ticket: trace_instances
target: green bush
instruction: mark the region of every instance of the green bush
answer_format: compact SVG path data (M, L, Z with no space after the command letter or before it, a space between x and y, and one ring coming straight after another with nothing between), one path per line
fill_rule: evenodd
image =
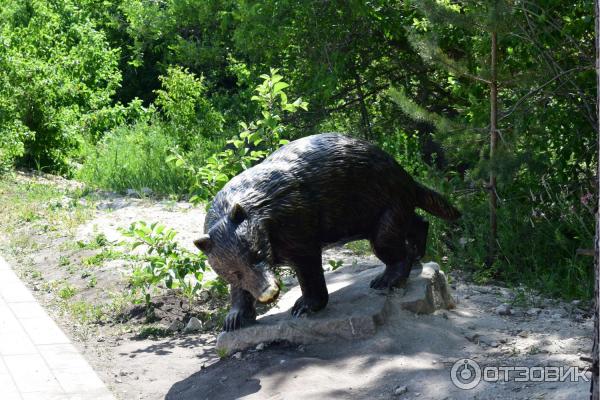
M12 121L12 123L8 123L4 125L0 124L0 174L9 170L13 165L16 158L22 156L24 151L24 146L23 141L30 133L26 127L24 127L20 121ZM0 103L0 111L2 107ZM2 121L1 116L0 121Z
M300 109L307 110L308 104L300 98L288 103L288 98L284 91L289 85L282 81L283 77L279 75L277 69L270 69L270 75L264 74L260 76L264 81L255 88L256 95L252 96L250 100L257 103L261 109L261 116L249 124L240 121L241 133L228 141L230 148L214 153L206 159L206 163L191 162L186 155L174 150L168 161L191 178L189 188L192 194L191 201L197 204L204 201L210 201L225 184L232 178L281 146L289 142L286 138L286 126L282 121L283 115L296 113Z
M0 15L0 109L9 110L0 114L0 135L9 137L0 144L1 151L11 159L21 156L21 165L65 173L69 173L71 157L77 154L86 134L85 122L89 116L111 105L111 97L121 82L121 74L118 68L119 50L111 49L103 32L96 29L95 25L74 1L47 2L39 0L21 1L4 1ZM13 162L4 158L2 164Z
M143 221L139 221L130 225L129 229L121 229L121 234L134 240L131 244L132 249L143 245L147 246L142 265L136 265L133 269L130 276L130 282L134 296L141 291L148 312L151 307L151 292L162 285L169 289L179 289L188 301L190 311L194 298L203 286L204 273L211 269L205 264L206 258L202 253L191 253L185 249L179 248L177 243L174 239L177 232L156 222L149 225Z
M593 266L590 258L577 255L576 248L591 246L594 238L593 211L590 205L576 204L571 194L561 188L549 188L543 193L524 193L520 197L516 188L515 196L502 202L498 212L498 232L499 258L491 265L486 265L487 247L489 231L489 211L486 191L474 192L461 199L459 207L463 214L457 225L449 230L446 223L434 218L428 218L432 224L430 231L430 254L439 259L447 255L449 266L472 271L474 279L481 284L493 279L517 286L523 284L550 295L568 298L590 298L593 292Z
M157 96L154 103L157 107L170 132L174 134L180 147L187 151L195 147L196 143L203 138L214 138L222 131L223 119L221 114L215 110L210 102L204 97L205 87L203 83L203 78L198 78L187 70L177 66L169 67L167 75L159 77L162 88L156 91Z

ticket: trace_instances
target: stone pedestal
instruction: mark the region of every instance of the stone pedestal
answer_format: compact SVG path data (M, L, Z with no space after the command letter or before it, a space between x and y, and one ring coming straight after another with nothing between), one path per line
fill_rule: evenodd
M305 344L332 341L339 339L358 339L373 335L379 325L384 324L388 315L399 308L422 314L432 313L436 310L454 308L454 303L445 276L436 263L428 263L419 268L414 266L409 280L403 288L395 289L389 293L370 289L369 285L371 280L384 270L382 265L358 265L346 267L325 274L329 293L329 303L324 310L304 318L292 318L289 311L301 293L298 285L283 294L277 305L267 313L259 317L255 325L231 332L222 332L217 339L217 349L223 349L228 354L256 346L260 343L267 343L275 341L286 341L298 344Z

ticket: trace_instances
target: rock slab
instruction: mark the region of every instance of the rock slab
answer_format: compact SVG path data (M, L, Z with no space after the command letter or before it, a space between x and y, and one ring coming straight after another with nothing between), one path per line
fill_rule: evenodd
M300 288L296 285L283 295L276 306L258 318L256 324L233 332L222 332L218 337L216 347L228 354L256 346L261 343L284 341L297 344L304 344L333 341L341 339L359 339L374 335L378 326L384 323L389 313L399 309L405 309L415 313L424 314L432 313L436 310L453 308L455 304L453 300L444 274L436 263L426 263L420 268L414 266L410 278L404 287L389 292L372 290L369 286L370 281L383 271L384 265L355 265L325 274L329 293L329 303L324 310L303 318L291 318L290 309L301 294Z

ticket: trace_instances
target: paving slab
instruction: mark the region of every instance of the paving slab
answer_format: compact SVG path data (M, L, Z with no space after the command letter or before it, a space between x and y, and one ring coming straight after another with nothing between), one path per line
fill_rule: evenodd
M72 400L76 399L115 400L113 396L91 367L60 328L37 302L31 293L20 280L4 259L0 255L0 384L2 400L33 400L37 399L50 400Z
M374 335L380 325L384 324L388 315L395 310L404 309L420 314L429 314L438 309L449 309L455 306L444 274L436 263L429 263L413 268L409 280L403 287L389 291L377 291L369 287L370 281L383 271L384 265L371 264L355 265L325 274L329 295L329 303L325 309L317 313L301 318L291 318L290 309L302 293L297 285L283 295L275 307L265 314L259 317L256 324L233 332L222 332L218 337L216 347L227 354L253 347L259 344L280 341L301 344L327 342L342 339L360 339Z

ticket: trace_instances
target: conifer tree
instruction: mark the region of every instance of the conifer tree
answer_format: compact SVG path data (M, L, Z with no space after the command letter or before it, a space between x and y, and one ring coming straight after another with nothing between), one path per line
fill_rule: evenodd
M497 178L496 167L499 142L498 117L498 33L507 28L504 22L511 11L507 4L500 0L468 2L463 5L453 4L448 1L418 0L413 3L424 17L420 20L416 19L408 34L412 45L426 62L437 65L448 74L448 80L457 78L467 81L469 85L486 85L489 89L489 152L487 158L482 157L480 164L487 166L488 180L484 185L489 193L489 214L490 226L488 247L487 264L492 265L496 257L497 239ZM448 55L439 40L436 30L429 29L433 24L447 28L456 34L460 31L466 32L473 36L483 37L490 41L489 53L478 54L479 50L474 46L464 49L472 53L464 57L467 61L457 60ZM473 129L462 122L450 121L443 116L432 113L413 102L403 90L392 89L389 94L401 107L403 111L417 119L428 120L435 125L439 133L447 135L445 139L453 136L456 143L455 131Z

